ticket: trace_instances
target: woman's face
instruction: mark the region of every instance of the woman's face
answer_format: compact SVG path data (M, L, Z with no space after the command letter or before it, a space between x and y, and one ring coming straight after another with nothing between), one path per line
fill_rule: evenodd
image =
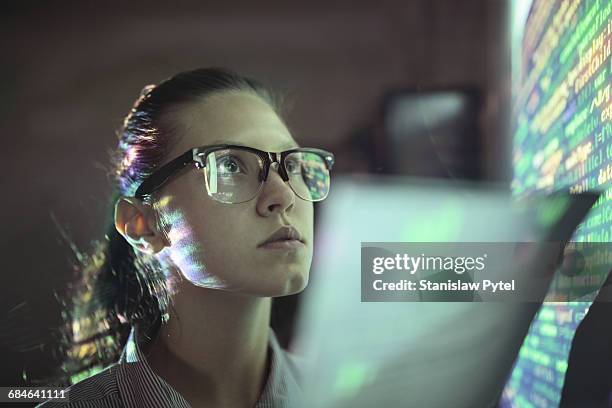
M226 204L213 200L206 192L204 173L191 165L163 187L157 195L158 209L170 242L161 254L170 258L187 280L198 286L220 289L261 296L281 296L299 292L306 286L312 259L313 231L313 204L298 197L272 168L258 195L250 201L238 204ZM165 115L177 136L177 142L168 154L167 162L194 147L224 143L244 145L267 151L278 152L298 146L286 127L271 107L259 97L245 92L233 91L210 95L201 101L181 106ZM282 226L293 226L301 235L304 244L295 249L281 249L263 248L258 246Z

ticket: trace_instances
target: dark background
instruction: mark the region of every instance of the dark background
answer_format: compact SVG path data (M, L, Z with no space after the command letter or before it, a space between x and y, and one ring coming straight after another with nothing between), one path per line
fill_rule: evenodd
M507 145L510 69L509 42L506 34L507 2L502 0L390 0L289 4L279 1L249 2L242 0L225 4L209 2L180 7L153 2L136 1L127 6L118 2L104 5L78 2L24 2L1 5L0 24L2 49L0 117L2 174L2 283L0 291L0 386L30 385L50 374L55 359L53 329L61 322L61 309L53 294L64 289L71 276L70 253L52 219L52 214L81 249L87 249L91 239L101 238L110 184L106 177L107 150L116 147L115 131L144 85L157 82L177 72L204 66L225 66L254 77L274 87L290 91L293 108L287 119L298 142L331 150L337 154L336 172L375 171L367 165L376 138L381 138L381 111L385 98L398 89L426 90L465 87L479 91L481 104L477 116L481 179L506 181L510 178Z

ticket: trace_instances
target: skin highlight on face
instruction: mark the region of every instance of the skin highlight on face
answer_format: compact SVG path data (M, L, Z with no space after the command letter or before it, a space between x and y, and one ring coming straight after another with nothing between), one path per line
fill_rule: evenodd
M191 226L186 223L185 217L180 210L169 210L168 205L172 198L167 196L160 202L155 204L155 209L161 216L161 225L169 229L167 235L170 246L164 250L164 257L170 260L170 264L179 269L178 273L194 285L211 289L228 289L230 285L217 276L207 272L206 267L202 261L204 250L201 244L195 241Z

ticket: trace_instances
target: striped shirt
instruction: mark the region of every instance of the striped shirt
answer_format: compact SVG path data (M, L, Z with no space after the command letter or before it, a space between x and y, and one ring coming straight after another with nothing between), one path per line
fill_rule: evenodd
M137 331L133 326L119 361L96 374L69 387L69 402L61 402L47 401L37 406L43 408L65 407L72 408L100 408L104 407L131 408L143 407L152 408L192 408L184 397L151 369L135 338L137 338ZM268 339L268 345L270 352L270 369L266 384L254 408L284 408L295 407L302 396L300 384L301 376L299 358L281 348L274 332L270 327Z

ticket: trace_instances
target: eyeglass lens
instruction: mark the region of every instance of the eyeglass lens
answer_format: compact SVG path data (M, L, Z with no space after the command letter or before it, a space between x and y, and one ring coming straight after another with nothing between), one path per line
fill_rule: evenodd
M216 200L225 203L239 203L249 201L257 195L263 183L263 176L264 161L256 154L246 150L231 148L211 152L206 157L206 165L204 169L206 185L209 195ZM296 195L307 201L322 201L329 193L330 182L329 172L323 157L317 153L296 151L287 155L284 162L288 177L288 183Z

